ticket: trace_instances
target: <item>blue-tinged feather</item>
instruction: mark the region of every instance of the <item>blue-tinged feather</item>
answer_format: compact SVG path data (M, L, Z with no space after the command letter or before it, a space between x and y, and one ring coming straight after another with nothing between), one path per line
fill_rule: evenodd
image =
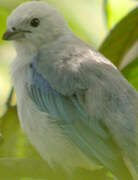
M72 95L70 98L70 99L74 104L77 109L85 120L88 118L88 117L81 106L80 105L76 99L76 97L75 99Z
M94 118L89 120L89 118L87 114L79 102L77 96L73 95L69 96L65 96L53 89L50 84L41 74L37 72L36 63L36 58L30 68L30 79L33 84L29 87L27 86L30 96L37 106L40 111L47 112L52 118L54 123L56 123L61 129L62 127L63 132L67 138L71 140L89 159L105 166L111 170L111 172L113 168L117 172L117 166L124 168L123 162L121 159L115 144L113 143L108 131L103 125L101 120ZM121 161L120 165L118 165L118 159Z

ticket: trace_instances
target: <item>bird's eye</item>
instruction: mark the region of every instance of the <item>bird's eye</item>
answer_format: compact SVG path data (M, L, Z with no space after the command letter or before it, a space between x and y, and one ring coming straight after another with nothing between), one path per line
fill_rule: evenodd
M40 23L40 20L38 18L34 18L33 20L32 18L30 25L33 27L38 27Z

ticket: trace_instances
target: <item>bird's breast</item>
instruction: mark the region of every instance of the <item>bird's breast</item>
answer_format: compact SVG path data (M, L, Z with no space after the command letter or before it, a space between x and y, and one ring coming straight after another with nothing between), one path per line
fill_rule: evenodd
M26 67L16 73L16 81L14 81L14 86L16 91L17 99L17 106L19 118L21 126L25 133L28 137L30 141L33 145L38 151L41 155L52 167L55 166L55 162L61 166L62 166L70 171L70 168L80 167L88 169L96 169L100 167L96 165L89 161L73 144L63 135L62 131L56 124L52 123L55 119L50 119L50 115L45 112L40 111L30 97L27 90L26 85L29 81L29 74L28 67ZM64 165L63 166L63 161L64 161Z

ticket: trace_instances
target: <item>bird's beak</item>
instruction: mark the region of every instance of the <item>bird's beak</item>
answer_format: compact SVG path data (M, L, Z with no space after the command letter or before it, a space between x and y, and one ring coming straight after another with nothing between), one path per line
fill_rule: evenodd
M2 38L3 40L7 40L7 41L20 39L24 37L24 32L20 31L15 31L7 30L4 34Z

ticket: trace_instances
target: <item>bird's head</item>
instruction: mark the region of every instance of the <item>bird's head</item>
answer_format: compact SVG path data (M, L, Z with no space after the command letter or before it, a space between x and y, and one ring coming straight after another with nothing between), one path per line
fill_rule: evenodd
M7 23L7 30L3 36L4 41L5 40L11 40L15 42L17 44L21 44L27 45L25 44L30 43L33 45L38 47L44 43L47 43L52 41L59 37L60 35L69 31L69 29L60 13L54 8L48 5L47 3L43 2L35 1L31 1L33 2L27 2L22 4L14 10L8 18Z

